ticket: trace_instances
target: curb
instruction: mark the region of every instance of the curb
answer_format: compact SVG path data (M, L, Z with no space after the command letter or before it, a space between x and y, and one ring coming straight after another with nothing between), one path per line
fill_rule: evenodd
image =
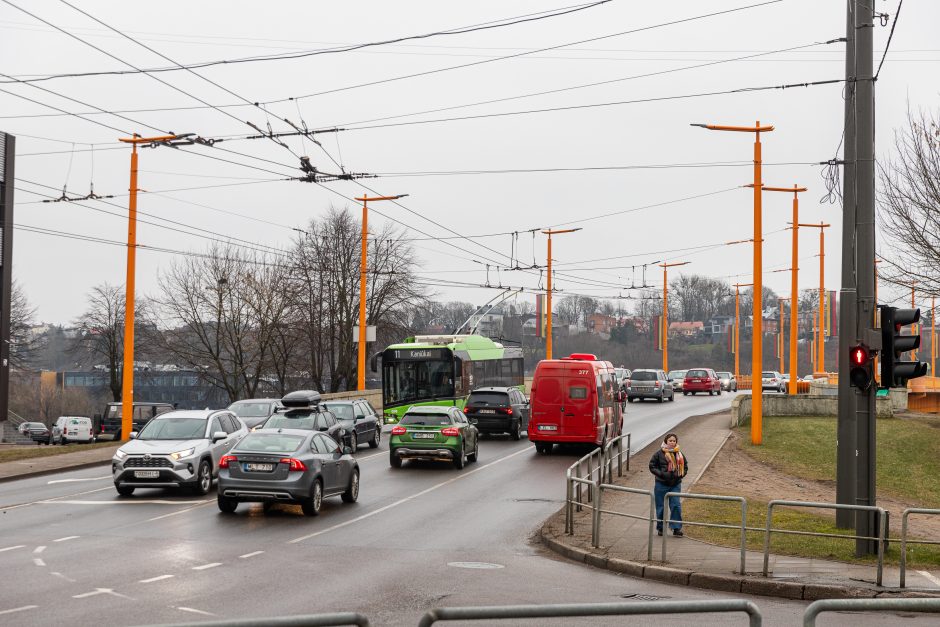
M78 470L101 466L105 466L111 464L111 459L103 460L90 462L86 462L53 468L32 471L28 471L19 474L6 476L0 476L0 483L2 483L60 473L64 471Z
M878 589L830 584L820 584L778 581L769 578L694 572L690 570L608 557L566 544L547 532L548 521L540 529L539 535L542 543L550 550L570 560L633 577L647 579L663 583L726 592L810 601L822 599L903 598L937 598L938 595L914 590Z

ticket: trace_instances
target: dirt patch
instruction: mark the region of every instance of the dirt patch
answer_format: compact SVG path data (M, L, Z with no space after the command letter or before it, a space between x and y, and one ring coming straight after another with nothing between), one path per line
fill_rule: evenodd
M755 460L740 448L742 435L733 432L709 468L694 487L695 492L717 494L732 493L746 498L767 502L773 499L825 502L835 503L835 481L820 481L798 478ZM890 526L892 537L900 536L901 514L904 509L921 505L880 496L876 503L890 512L891 518ZM940 538L940 517L912 517L911 535L923 538ZM811 510L814 514L835 519L835 513L831 510Z

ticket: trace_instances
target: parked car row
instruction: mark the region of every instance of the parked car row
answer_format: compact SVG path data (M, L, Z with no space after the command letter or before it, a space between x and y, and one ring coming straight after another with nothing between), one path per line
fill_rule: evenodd
M70 443L91 443L96 441L92 419L84 416L62 416L50 427L41 422L25 422L19 425L18 432L29 437L39 445L64 445Z

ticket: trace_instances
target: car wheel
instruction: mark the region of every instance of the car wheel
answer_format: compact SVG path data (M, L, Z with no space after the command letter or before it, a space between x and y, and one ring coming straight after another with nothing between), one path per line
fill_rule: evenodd
M205 495L209 493L212 485L212 472L210 464L207 460L202 460L199 466L195 483L192 487L193 492L198 495Z
M402 468L402 458L395 454L394 450L390 450L390 463L391 467L396 468Z
M277 502L273 501L263 501L262 506L262 508L264 513L268 513L271 509L273 509Z
M116 484L115 485L116 490L120 496L130 496L135 492L135 488L131 486L124 486Z
M465 465L465 456L463 446L463 441L460 441L459 445L454 458L453 459L453 463L456 469L463 469Z
M380 446L381 434L381 427L377 422L375 429L373 437L370 441L369 444L371 448L377 448Z
M301 507L304 514L308 516L315 516L319 515L322 504L322 486L321 482L318 478L313 485L311 495L301 503Z
M468 462L474 463L478 461L479 445L479 439L475 443L473 452L468 455Z
M228 514L234 513L238 505L238 501L233 499L227 498L219 494L217 498L218 507L221 513Z
M537 454L550 455L553 447L553 444L549 442L536 442L535 446Z
M717 394L719 397L722 393L722 391L719 387L719 390L717 390Z
M664 396L661 396L657 398L657 402L662 403L664 400Z
M688 396L689 393L687 392L683 392L683 394L684 396Z
M522 430L521 421L515 421L511 430L510 433L512 440L517 441L521 439L521 432Z
M675 396L674 392L670 395L669 400L670 402L674 402L675 398Z
M358 470L354 468L350 481L349 487L341 496L344 503L353 503L357 501L359 493L360 483L360 475Z
M633 403L635 399L634 397L628 397L627 400L628 403Z
M353 454L358 451L358 437L355 431L353 431L350 436L350 447Z

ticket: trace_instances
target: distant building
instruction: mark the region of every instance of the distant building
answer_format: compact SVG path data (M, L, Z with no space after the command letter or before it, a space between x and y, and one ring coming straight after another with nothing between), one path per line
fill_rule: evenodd
M694 337L704 332L704 323L700 321L692 321L690 322L674 322L670 323L669 328L670 335L679 335L687 337Z
M594 334L603 336L607 339L609 339L611 329L617 326L618 321L615 317L607 315L595 313L587 317L586 324L588 332Z

